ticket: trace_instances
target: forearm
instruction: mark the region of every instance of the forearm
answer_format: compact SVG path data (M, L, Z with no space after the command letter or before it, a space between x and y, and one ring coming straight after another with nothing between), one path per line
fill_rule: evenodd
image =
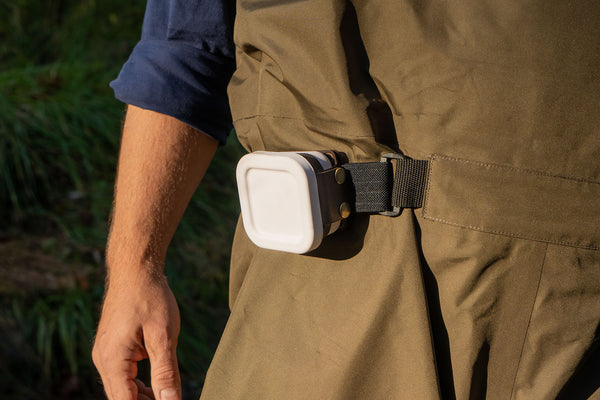
M217 147L216 140L171 117L129 106L123 131L112 219L107 252L107 263L110 282L124 275L133 276L140 274L161 274L168 246L189 201L205 172Z

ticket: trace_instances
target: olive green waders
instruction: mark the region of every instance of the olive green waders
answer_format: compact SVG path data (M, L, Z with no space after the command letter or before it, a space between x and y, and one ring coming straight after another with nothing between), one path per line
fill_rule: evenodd
M299 1L239 0L235 35L238 67L229 88L237 135L249 150L309 150L334 149L345 153L351 162L376 161L383 152L395 150L417 159L430 159L426 197L422 209L405 209L399 217L354 214L344 230L328 237L320 248L307 256L257 249L239 227L234 244L231 271L231 316L206 381L202 399L556 399L600 398L598 336L600 301L600 1L529 0L352 0L311 0Z

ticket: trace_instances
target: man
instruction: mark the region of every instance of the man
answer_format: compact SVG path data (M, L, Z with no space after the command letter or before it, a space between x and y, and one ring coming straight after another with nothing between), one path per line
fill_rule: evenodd
M599 398L598 350L600 311L600 112L600 23L600 6L595 2L528 1L328 1L312 0L289 2L240 0L236 12L236 70L229 84L229 99L237 135L248 150L295 151L335 149L355 163L378 160L382 153L394 151L429 161L428 181L423 208L405 209L399 217L354 214L345 229L327 238L315 252L301 255L256 248L239 228L234 243L231 267L230 319L208 374L202 399L477 399ZM179 323L176 304L161 271L168 242L225 129L224 87L232 57L228 43L233 5L222 0L191 3L149 1L142 40L114 86L118 97L130 104L123 135L112 226L107 255L109 284L93 355L110 399L157 398L164 400L181 398L175 351ZM135 381L137 362L148 356L152 366L152 390Z

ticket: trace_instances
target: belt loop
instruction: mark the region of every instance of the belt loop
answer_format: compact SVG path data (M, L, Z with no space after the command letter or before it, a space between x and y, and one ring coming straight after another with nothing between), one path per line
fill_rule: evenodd
M392 210L384 211L378 213L381 215L393 217L397 216L401 214L403 208L394 202L394 194L396 191L396 180L395 177L392 189L392 200L391 202ZM385 163L391 163L393 159L398 160L403 160L407 158L403 155L395 153L384 153L381 157L380 162ZM396 166L396 170L394 173L394 178L398 173L398 169Z
M382 157L382 161L390 162L391 159L397 159L392 193L392 213L400 213L402 208L421 208L423 203L429 163L429 160L419 160L411 159L402 155L386 153Z

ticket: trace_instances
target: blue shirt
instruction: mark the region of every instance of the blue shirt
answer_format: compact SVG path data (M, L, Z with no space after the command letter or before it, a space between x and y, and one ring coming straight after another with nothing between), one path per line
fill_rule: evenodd
M116 98L126 103L172 116L214 137L223 143L231 129L231 118L226 89L235 67L233 36L233 25L235 14L235 0L148 0L141 39L124 65L117 79L111 82Z

